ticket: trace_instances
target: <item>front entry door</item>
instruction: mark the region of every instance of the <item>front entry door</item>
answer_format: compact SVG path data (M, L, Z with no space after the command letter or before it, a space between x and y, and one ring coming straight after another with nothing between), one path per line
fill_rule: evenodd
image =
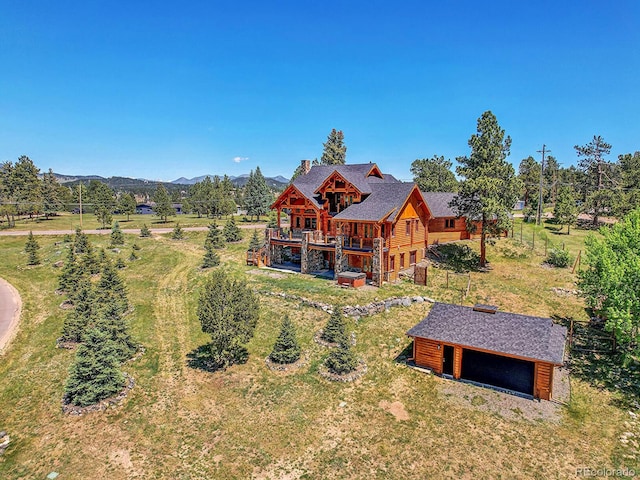
M453 375L454 353L454 346L444 345L443 348L443 374Z

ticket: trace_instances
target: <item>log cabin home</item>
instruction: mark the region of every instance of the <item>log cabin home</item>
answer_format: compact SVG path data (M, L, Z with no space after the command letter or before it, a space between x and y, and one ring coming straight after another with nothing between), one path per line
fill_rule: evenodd
M413 359L418 366L430 369L435 374L489 386L528 397L547 400L552 399L554 368L563 364L567 332L565 327L554 324L551 319L497 311L497 307L482 305L471 307L441 303L435 303L426 318L408 331L407 335L413 339Z
M385 282L397 280L401 270L407 269L424 259L429 244L473 238L467 231L465 217L457 218L449 205L455 193L422 193L415 183L397 181L392 175L382 173L375 163L346 165L311 165L306 159L302 163L303 171L279 196L270 208L277 210L278 228L266 230L265 249L265 265L272 266L291 264L298 265L302 273L332 271L336 280L342 272L364 272L371 283L378 286ZM283 214L288 216L289 228L282 228L281 222Z

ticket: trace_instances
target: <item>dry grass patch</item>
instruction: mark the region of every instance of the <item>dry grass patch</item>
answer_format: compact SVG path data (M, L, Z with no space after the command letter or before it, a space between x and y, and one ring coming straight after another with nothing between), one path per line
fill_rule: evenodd
M365 359L369 373L353 384L326 382L316 373L327 351L312 341L313 334L327 322L327 313L275 297L262 297L261 317L250 345L248 362L213 374L187 367L187 354L208 341L195 315L198 289L207 272L200 269L204 234L189 234L187 239L178 243L162 237L140 240L142 258L122 270L135 309L131 317L133 337L147 346L145 356L127 366L137 385L122 404L103 413L74 418L61 415L59 401L73 352L54 348L64 316L54 291L57 271L50 265L60 257L59 238L41 239L44 266L30 270L22 269L24 239L0 238L4 259L0 274L15 285L23 296L24 310L20 332L0 363L0 403L4 407L0 428L8 431L15 441L0 459L0 477L16 479L44 478L53 469L68 479L187 478L565 478L574 476L576 467L587 465L615 466L623 461L619 448L627 413L618 406L616 394L596 389L586 381L573 382L573 403L553 422L500 415L483 407L484 390L466 385L470 393L446 393L441 380L408 368L395 360L410 344L404 333L428 313L428 304L417 304L349 322L348 329L357 333L356 355ZM472 274L472 289L466 305L485 298L496 299L504 310L583 317L579 298L559 298L547 287L572 285L569 272L543 272L537 259L509 260L490 248L491 272ZM453 301L460 293L436 283L425 288L404 282L368 292L336 288L332 282L298 274L279 278L248 274L248 281L258 290L281 291L329 303L362 304L387 297L417 294ZM263 362L275 342L284 313L294 321L302 350L309 352L309 364L287 375L274 375ZM223 249L223 266L234 275L245 275L244 252L248 240ZM91 238L98 245L107 243L109 238ZM523 413L529 404L518 407Z

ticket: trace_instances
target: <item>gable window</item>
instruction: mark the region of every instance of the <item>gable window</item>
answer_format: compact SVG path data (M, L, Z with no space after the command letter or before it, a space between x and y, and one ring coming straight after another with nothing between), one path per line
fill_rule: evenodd
M417 218L415 221L415 232L418 233L419 229L419 221Z
M391 230L391 236L394 237L395 237L395 224L393 224Z
M445 219L445 228L455 228L455 219Z
M408 220L406 222L406 234L408 237L411 233L411 222L412 221Z

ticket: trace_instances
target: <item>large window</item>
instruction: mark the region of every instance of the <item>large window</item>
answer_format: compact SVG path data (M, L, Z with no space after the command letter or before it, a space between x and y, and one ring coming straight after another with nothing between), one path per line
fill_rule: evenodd
M416 251L411 251L410 254L410 265L415 265L416 263Z
M455 228L455 219L445 219L445 228L451 228L449 229Z

